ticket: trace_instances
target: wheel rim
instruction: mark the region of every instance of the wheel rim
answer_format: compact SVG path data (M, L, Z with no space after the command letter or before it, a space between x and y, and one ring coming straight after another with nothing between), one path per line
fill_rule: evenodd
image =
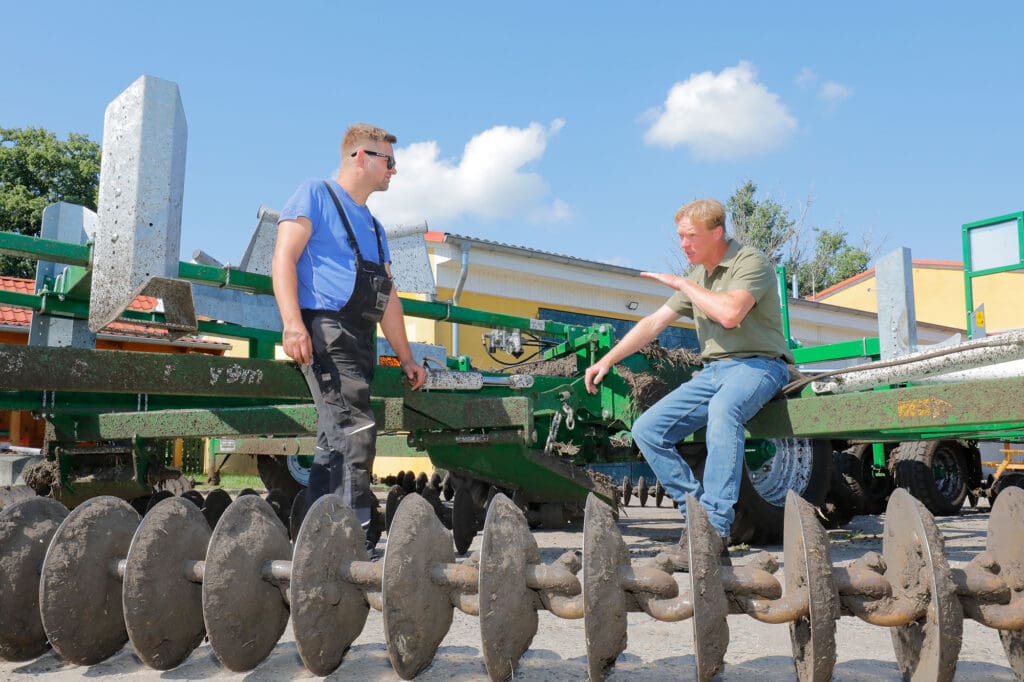
M964 485L960 473L960 468L956 453L945 447L940 447L935 452L932 464L932 471L937 488L944 497L951 499L955 497Z
M788 490L793 490L802 496L809 485L814 466L814 452L813 441L809 439L773 439L776 450L775 455L755 470L748 470L751 481L761 498L773 505L783 508Z
M287 456L287 464L288 470L295 481L306 487L309 485L309 476L313 458L311 456L297 455Z

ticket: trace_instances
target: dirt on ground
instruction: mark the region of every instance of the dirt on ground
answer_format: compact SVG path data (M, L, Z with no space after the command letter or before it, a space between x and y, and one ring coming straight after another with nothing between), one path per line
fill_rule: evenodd
M270 657L249 673L232 673L220 664L208 643L203 643L180 667L166 673L145 668L128 645L108 661L87 668L67 665L51 653L29 663L0 663L0 680L124 680L208 679L213 680L270 680L314 678L301 666L290 624ZM627 615L628 645L609 674L608 680L695 680L692 622L661 623L641 612ZM788 626L762 624L745 615L728 616L730 638L725 657L726 664L719 680L795 680ZM515 673L516 680L585 680L588 672L583 620L562 620L547 612L540 612L537 634ZM845 616L838 622L836 680L900 680L889 630ZM458 612L431 665L416 679L452 681L487 679L481 652L478 618ZM679 512L670 506L642 508L634 505L623 509L618 523L634 560L656 555L664 546L679 540ZM997 633L970 620L964 622L963 641L955 680L1014 680ZM380 613L371 610L364 629L331 679L400 680L389 664ZM953 567L961 567L985 548L988 513L984 508L937 519L946 544L945 555ZM860 516L842 529L829 531L833 563L846 566L869 551L881 551L884 517ZM583 533L578 524L564 531L534 531L544 562L553 562L566 551L582 548ZM733 562L740 565L754 550L741 547L732 549ZM783 564L782 546L765 547ZM478 534L472 549L478 548L481 539ZM776 577L783 581L785 565ZM677 577L682 585L686 575Z

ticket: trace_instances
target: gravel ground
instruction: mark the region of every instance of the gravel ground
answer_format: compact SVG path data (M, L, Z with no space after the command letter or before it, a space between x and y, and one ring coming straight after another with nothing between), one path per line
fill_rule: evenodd
M221 666L206 642L178 669L162 673L144 667L128 646L108 661L89 667L68 666L51 653L30 663L0 663L0 680L21 680L31 677L57 680L136 679L140 680L177 679L255 680L304 679L314 677L301 667L290 626L270 657L255 670L244 674L232 673ZM661 623L640 612L628 615L628 646L609 675L609 680L694 680L693 629L689 622ZM730 640L722 680L795 680L788 626L762 624L742 614L729 616ZM583 621L566 621L542 611L537 635L515 674L518 680L583 680L588 676ZM900 680L888 631L846 616L838 622L836 680ZM418 680L479 680L487 677L481 656L478 620L456 611L454 621L432 664ZM956 673L956 680L1014 680L996 632L969 620L964 623L963 644ZM621 518L619 525L635 559L655 554L659 547L678 538L679 513L670 507L637 507L635 502ZM398 680L388 661L380 614L371 610L366 626L332 679ZM980 510L967 510L959 517L943 517L938 522L946 540L946 555L952 566L961 566L984 548L988 515L985 506ZM869 550L880 551L884 517L858 517L844 529L829 532L833 562L845 566ZM559 532L535 531L544 562L552 561L566 550L582 547L582 533L578 526ZM737 565L751 553L742 549L733 551ZM782 547L767 547L780 560Z

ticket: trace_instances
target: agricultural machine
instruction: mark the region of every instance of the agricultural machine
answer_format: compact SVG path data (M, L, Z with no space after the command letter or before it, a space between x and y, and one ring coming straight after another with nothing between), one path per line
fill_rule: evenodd
M978 441L1015 442L1024 432L1024 378L1011 371L992 377L977 372L1015 363L1024 353L1024 334L1009 333L921 351L899 334L819 348L795 349L799 364L818 368L795 380L749 422L745 473L732 536L735 542L784 542L785 583L775 578L776 561L757 554L746 566L722 566L707 516L693 498L685 499L688 546L634 564L616 526L615 513L639 458L627 435L635 415L701 367L691 353L652 347L625 360L591 396L583 389L583 372L615 343L610 324L580 326L471 309L433 300L430 273L405 266L427 258L421 230L390 232L396 280L407 316L489 327L492 349L516 356L525 336L543 347L538 361L485 372L435 346L416 348L430 375L426 389L411 393L384 349L370 389L381 441L424 452L447 477L394 500L384 560L370 562L355 515L331 494L306 507L301 503L304 455L317 422L305 382L294 363L273 358L281 329L268 274L276 216L265 210L239 266L179 261L185 130L181 102L175 84L144 76L107 107L98 213L61 203L45 210L41 238L0 233L0 251L39 261L35 293L0 292L0 303L33 311L29 345L0 345L0 409L28 411L45 422L44 460L25 475L38 497L0 490L0 659L29 660L52 648L67 661L88 666L112 655L129 640L144 664L164 671L182 663L205 637L226 668L250 671L271 652L291 618L299 655L308 670L325 676L337 668L372 610L382 611L389 658L399 675L409 680L429 665L457 609L479 618L483 660L491 679L509 679L538 629L538 611L585 622L589 676L601 680L626 645L626 612L639 610L660 621L692 620L697 678L709 679L721 669L728 640L727 614L746 614L763 622L789 624L798 679L828 680L835 661L835 622L844 615L891 629L899 667L907 679L949 680L954 674L964 617L999 630L1014 672L1024 675L1024 558L1018 538L1024 522L1024 492L995 484L987 550L963 569L950 569L932 513L955 512L967 496L984 494ZM231 438L239 450L257 455L269 495L197 496L164 460L168 439ZM250 358L96 350L95 335L113 322L159 329L170 338L196 333L248 340ZM836 519L883 504L887 507L883 553L869 553L847 568L832 567L820 509ZM543 565L530 526L560 526L569 518L583 518L583 548ZM678 447L698 471L705 453L700 432ZM441 519L448 520L459 554L483 530L479 554L459 563ZM819 368L851 357L876 361L826 371ZM132 310L139 295L158 300L154 310ZM882 327L908 333L905 288L902 323ZM440 503L440 487L452 490L451 506Z

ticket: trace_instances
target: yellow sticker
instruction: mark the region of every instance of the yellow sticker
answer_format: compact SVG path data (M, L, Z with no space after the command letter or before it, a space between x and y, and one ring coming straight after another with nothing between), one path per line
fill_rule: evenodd
M946 401L934 398L919 399L899 401L897 404L897 416L900 418L924 417L941 418L948 416L952 411L952 404Z

